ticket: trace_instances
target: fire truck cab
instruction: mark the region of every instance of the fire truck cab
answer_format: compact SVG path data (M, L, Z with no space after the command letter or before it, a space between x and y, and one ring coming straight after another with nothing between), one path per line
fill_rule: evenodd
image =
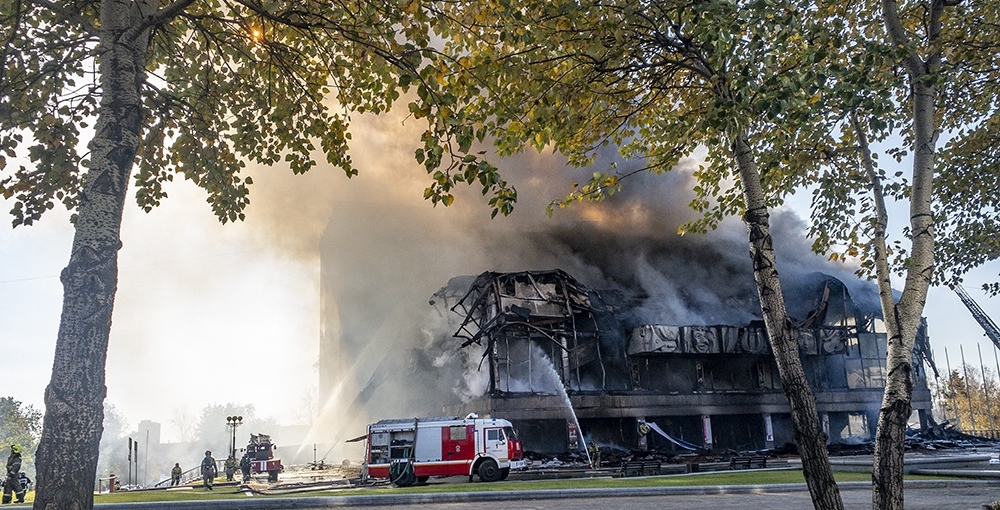
M432 476L469 476L471 482L474 473L485 483L506 479L510 471L524 468L523 447L511 423L507 420L495 418L478 418L474 413L466 417L441 417L382 420L368 426L366 456L367 476L374 478L387 478L400 487L424 482Z

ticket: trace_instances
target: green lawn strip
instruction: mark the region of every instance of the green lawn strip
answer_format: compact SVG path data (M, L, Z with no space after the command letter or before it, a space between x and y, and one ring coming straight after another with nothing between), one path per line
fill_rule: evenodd
M325 490L276 495L255 495L252 497L282 497L366 496L380 494L417 494L430 493L541 490L595 488L678 487L682 486L757 485L805 483L800 470L776 470L775 471L725 472L692 476L670 476L623 478L585 478L487 483L431 483L427 485L404 488L372 488ZM163 490L124 492L96 495L94 503L113 503L159 501L177 501L244 498L248 496L231 486L216 486L216 490L208 491L200 487L190 490ZM871 482L870 474L855 472L834 472L838 482ZM954 479L951 477L916 475L906 475L906 480L931 480Z
M543 480L486 484L477 483L469 484L430 484L425 486L391 489L398 493L428 493L482 491L538 490L588 488L672 487L693 486L741 485L762 485L796 483L804 483L804 479L800 470L776 470L774 471L742 472L730 472L692 476L670 476L623 478L596 478ZM858 481L871 482L871 475L867 473L849 472L835 472L835 479L840 482ZM914 475L907 475L906 480L949 479L946 477L938 477ZM379 492L370 489L351 493L366 495Z

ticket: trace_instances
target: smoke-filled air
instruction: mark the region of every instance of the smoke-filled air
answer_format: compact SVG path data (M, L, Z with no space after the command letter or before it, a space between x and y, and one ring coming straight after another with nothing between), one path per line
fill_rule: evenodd
M431 297L443 287L466 284L483 271L564 270L589 288L616 290L644 299L638 312L644 322L687 325L744 324L759 317L744 225L736 219L726 220L719 229L705 236L676 234L680 225L696 216L687 206L693 197L689 186L698 161L690 158L666 175L639 174L624 181L624 191L601 203L578 203L547 218L544 206L570 192L572 183L585 181L592 171L606 169L614 154L599 159L594 169L569 169L557 154L524 154L498 161L505 174L518 190L518 205L512 216L490 219L490 210L474 185L460 190L452 207L433 207L421 197L429 178L411 158L419 127L388 119L372 120L353 147L355 162L362 172L351 180L331 175L322 186L262 188L257 192L268 196L280 189L288 203L310 203L315 214L323 211L328 219L319 241L321 277L320 417L303 444L328 443L333 458L361 456L361 443L347 444L343 441L363 434L365 424L379 419L441 415L443 407L484 393L488 376L481 365L482 347L475 345L460 350L461 340L453 338L458 317ZM792 213L778 210L771 219L783 279L793 279L810 272L821 271L851 280L851 267L830 263L810 251L803 222ZM266 210L276 235L289 236L289 228L317 229L317 218L301 218L301 224L282 220L280 208ZM639 163L617 161L619 170L627 171Z

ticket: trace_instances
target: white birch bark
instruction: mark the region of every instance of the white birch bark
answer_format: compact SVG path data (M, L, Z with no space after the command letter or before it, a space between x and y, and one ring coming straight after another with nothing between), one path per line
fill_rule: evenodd
M932 52L925 61L912 46L898 17L898 3L894 0L884 0L882 4L885 27L890 40L908 50L903 62L910 80L913 123L913 168L910 204L911 253L903 290L899 303L892 303L888 267L877 275L888 338L886 367L887 373L885 390L879 414L873 463L873 508L880 510L903 510L903 454L906 424L912 409L911 402L913 383L913 357L914 343L934 268L934 229L931 204L937 134L934 115L937 90L934 82L940 66L940 54ZM943 1L935 0L930 4L928 31L928 40L935 41L940 33ZM884 243L876 246L876 259L886 260L887 254Z
M792 324L788 318L778 274L772 240L769 230L769 216L759 174L747 135L741 132L736 138L733 147L747 208L744 219L748 229L750 255L766 328L776 360L783 389L790 405L794 436L803 465L804 476L815 508L819 510L843 510L843 503L830 466L826 444L826 435L822 430L815 399L802 366Z

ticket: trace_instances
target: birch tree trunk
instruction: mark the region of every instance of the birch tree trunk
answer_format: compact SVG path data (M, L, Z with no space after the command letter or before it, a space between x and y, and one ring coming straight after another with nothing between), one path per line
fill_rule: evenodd
M113 304L117 286L117 253L121 246L120 229L128 181L138 148L143 111L138 89L144 79L149 30L141 28L141 6L127 0L104 0L101 9L101 44L98 57L102 100L94 138L89 145L91 153L90 165L81 193L69 263L61 274L64 296L51 380L45 391L45 413L42 435L36 455L37 489L33 509L71 510L92 508L100 441L103 429L103 403L106 395L105 366Z
M733 151L737 164L747 209L744 219L748 229L750 255L764 319L771 346L775 355L782 386L790 406L795 441L801 457L805 479L815 508L819 510L843 510L843 503L830 466L826 443L827 435L823 432L814 397L802 366L792 324L788 317L782 293L769 226L769 214L752 150L746 132L741 132L734 140Z
M912 46L898 17L898 6L895 0L883 0L883 17L887 33L892 42L908 50L903 62L910 80L913 123L913 170L910 203L911 252L903 291L899 303L892 303L888 270L877 275L888 338L886 368L886 384L879 414L873 462L873 508L879 510L904 510L903 480L903 459L906 424L912 409L911 402L913 383L913 352L915 339L934 268L934 227L931 206L937 135L935 116L936 87L934 83L940 68L940 53L931 52L925 61ZM928 13L927 37L933 44L939 37L944 4L943 0L933 0ZM877 259L887 258L884 244L877 246Z

